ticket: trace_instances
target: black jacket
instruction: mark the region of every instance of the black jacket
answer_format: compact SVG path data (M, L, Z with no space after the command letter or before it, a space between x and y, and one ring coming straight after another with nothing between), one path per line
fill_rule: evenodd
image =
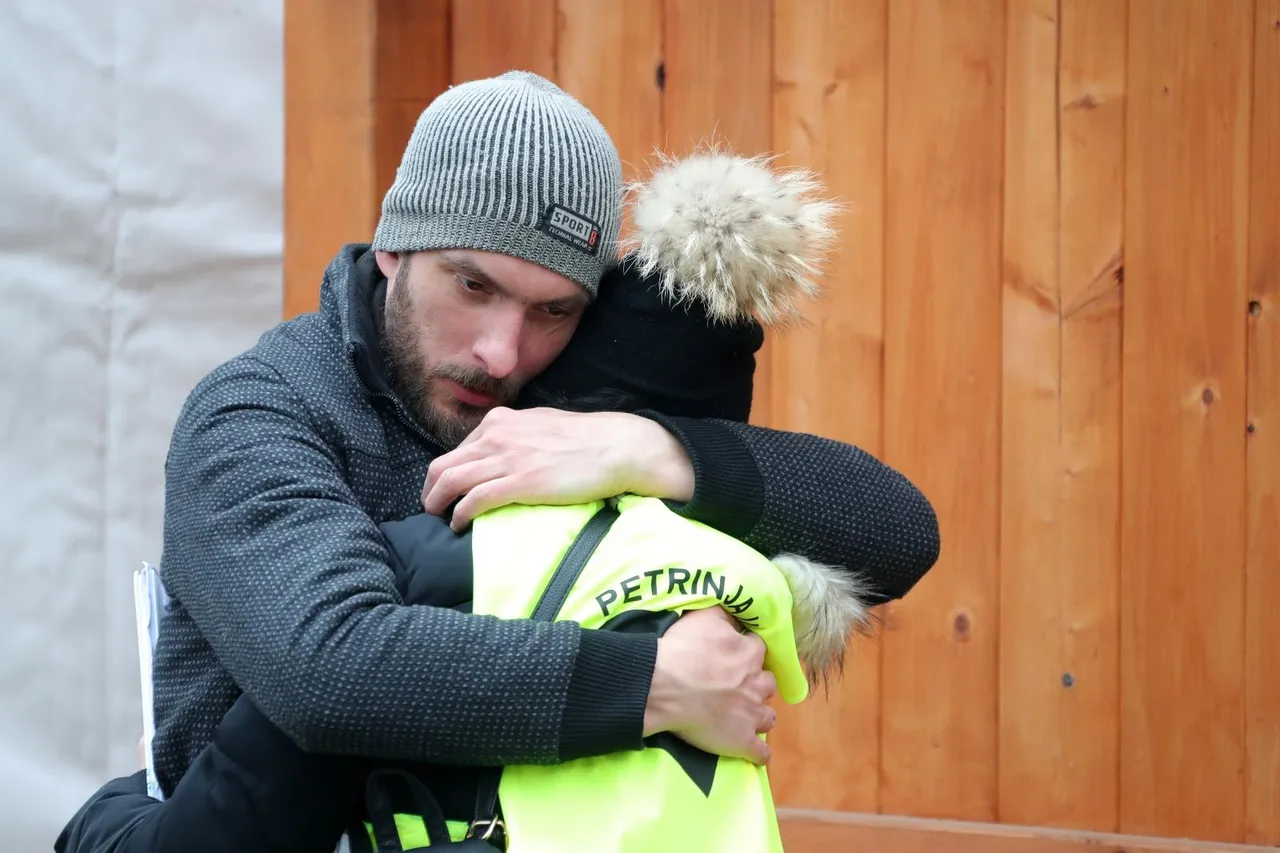
M331 853L360 803L365 775L358 759L312 755L303 752L253 705L247 696L241 696L215 729L212 742L200 752L170 797L162 802L148 796L144 771L112 780L96 791L71 819L53 844L58 853Z

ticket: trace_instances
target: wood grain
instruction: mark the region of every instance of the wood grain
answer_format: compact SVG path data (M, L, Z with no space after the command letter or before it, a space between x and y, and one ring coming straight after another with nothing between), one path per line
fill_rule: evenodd
M449 0L290 0L285 5L284 318L316 309L325 268L343 244L372 240L383 196L389 187L419 114L449 84Z
M451 58L453 82L457 83L498 75L510 70L526 70L552 80L556 80L556 0L454 0L451 19Z
M846 206L835 223L841 236L823 283L824 296L806 312L806 325L774 338L771 363L775 388L771 422L778 428L821 433L851 443L879 456L882 451L883 384L885 57L886 0L797 0L779 5L775 25L774 147L782 167L800 166L815 171L829 194ZM781 711L770 774L778 802L794 806L865 811L878 809L880 694L880 647L876 641L858 639L850 651L842 679L802 705Z
M658 75L663 61L663 0L630 0L626 3L603 4L593 0L559 0L557 19L557 53L558 83L592 110L611 135L622 162L624 182L629 183L650 175L663 137L662 94ZM623 239L630 233L630 222L624 215Z
M378 205L394 180L396 171L420 114L451 82L451 51L450 34L451 0L379 0L377 18L375 118L375 198Z
M1003 822L1114 830L1118 822L1118 615L1120 448L1120 389L1125 3L1109 0L1014 0L1009 7L1005 167L1003 423L1002 487L999 814Z
M1123 348L1123 431L1120 830L1235 841L1244 835L1244 694L1245 438L1246 349L1243 331L1247 265L1252 9L1243 3L1208 4L1131 0L1129 26L1124 343Z
M881 810L889 813L983 820L995 820L997 809L996 757L1001 359L1001 257L1005 10L1003 2L946 3L938 0L889 3L888 48L884 446L886 460L909 476L933 502L940 520L942 547L939 563L905 600L894 606L884 641L882 683Z
M665 68L662 148L669 154L682 156L710 143L748 157L772 151L772 65L774 0L665 0L663 21ZM765 425L772 424L772 341L767 341L757 358L751 422Z
M666 0L664 22L666 87L663 104L665 120L664 147L673 154L686 154L702 143L717 141L746 156L770 152L772 142L771 112L773 0Z
M1044 731L1045 738L1062 738L1058 766L1046 780L1048 808L1028 808L1024 822L1102 830L1119 829L1119 619L1123 301L1124 287L1124 187L1127 33L1126 0L1062 0L1060 18L1059 89L1060 163L1059 271L1062 348L1062 466L1057 475L1062 488L1060 543L1064 574L1045 597L1060 596L1062 624L1057 662L1073 683L1059 697L1060 729Z
M315 310L324 269L343 244L371 238L377 215L374 145L375 136L373 52L376 46L377 0L286 0L284 14L284 319ZM351 62L334 63L333 56L351 57Z
M1276 165L1280 146L1280 0L1257 0L1254 27L1250 192L1247 333L1248 356L1247 511L1245 622L1246 804L1246 841L1280 846L1280 676L1280 623L1270 606L1280 601L1280 169Z

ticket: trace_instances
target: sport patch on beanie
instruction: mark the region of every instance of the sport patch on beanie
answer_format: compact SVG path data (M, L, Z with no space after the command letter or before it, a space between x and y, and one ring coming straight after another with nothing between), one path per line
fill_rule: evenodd
M615 264L623 198L621 161L615 146L602 124L584 105L547 79L527 71L510 71L498 76L459 84L442 93L420 115L383 204L372 248L392 252L456 249L490 251L528 260L576 281L594 296L603 273Z

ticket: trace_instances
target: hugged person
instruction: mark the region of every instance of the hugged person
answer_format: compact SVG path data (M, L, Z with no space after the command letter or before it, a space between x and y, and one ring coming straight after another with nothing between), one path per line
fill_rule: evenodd
M870 623L865 578L856 568L831 568L790 553L765 555L706 525L680 516L655 497L624 496L563 506L508 506L482 513L461 537L440 517L424 513L384 524L404 601L513 618L571 620L587 629L660 635L684 613L714 608L763 641L768 681L761 693L793 704L807 698L809 686L838 669L849 635ZM828 240L831 206L813 196L818 185L798 170L774 174L761 161L707 153L668 163L636 192L637 248L602 283L599 296L561 356L526 388L527 401L582 411L656 411L672 417L704 417L744 424L751 409L755 360L767 323L788 316ZM385 850L398 835L407 850L466 837L496 838L512 851L684 849L749 853L782 849L766 772L749 759L715 757L662 732L645 740L646 748L548 765L520 765L476 773L447 768L394 765L377 768L368 786L369 842ZM772 729L773 714L756 717L757 732ZM352 850L367 849L355 833Z

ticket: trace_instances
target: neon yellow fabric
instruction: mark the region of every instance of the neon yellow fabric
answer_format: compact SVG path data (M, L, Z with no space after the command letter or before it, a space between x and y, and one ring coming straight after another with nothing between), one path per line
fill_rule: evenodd
M708 795L666 749L648 748L641 751L577 760L553 766L507 766L499 791L512 853L544 851L638 851L681 850L773 853L782 849L766 770L744 760L718 759ZM782 700L793 704L807 697L808 687L797 653L791 616L792 596L785 580L768 559L734 538L674 514L660 500L628 496L619 501L620 515L575 583L557 619L575 621L595 629L628 610L681 611L723 605L766 641L766 666L776 676ZM574 537L602 504L596 503L563 507L506 506L476 518L473 539L474 585L473 612L512 618L528 618Z
M430 846L429 836L423 818L419 815L399 813L394 813L393 818L402 847L406 850L410 850ZM446 826L452 841L460 841L464 839L469 828L469 823L458 821L446 821ZM367 821L363 824L372 847L377 848L377 843L372 824Z

